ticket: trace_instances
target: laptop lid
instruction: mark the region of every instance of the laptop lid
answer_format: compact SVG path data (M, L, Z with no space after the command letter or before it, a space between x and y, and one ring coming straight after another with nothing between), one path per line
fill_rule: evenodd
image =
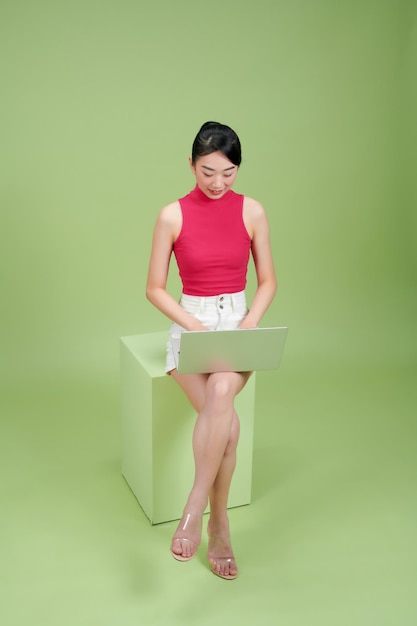
M289 327L266 328L208 331L191 331L182 333L179 339L172 338L172 342L176 367L179 373L209 373L221 371L248 371L277 369L281 361L287 333Z

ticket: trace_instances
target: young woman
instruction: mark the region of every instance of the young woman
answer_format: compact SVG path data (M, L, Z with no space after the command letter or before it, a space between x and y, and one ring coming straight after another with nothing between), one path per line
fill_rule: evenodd
M214 122L207 122L200 129L193 143L190 164L196 183L194 189L183 198L164 207L159 214L154 232L146 292L147 298L172 321L170 337L177 336L184 331L256 328L276 292L276 280L271 252L268 221L264 209L257 201L232 191L241 161L240 139L230 127ZM234 399L247 382L251 372L224 372L208 374L180 374L176 371L170 339L168 340L166 370L181 387L198 414L193 435L195 470L194 482L177 529L172 540L171 553L176 560L187 561L195 555L201 540L203 512L210 500L210 517L208 523L208 558L213 572L224 579L236 579L238 572L231 545L227 508L229 490L236 461L236 451L239 435L239 420L234 408ZM182 296L179 304L166 290L171 253L175 255L183 286ZM246 275L251 252L256 270L257 288L249 310L245 297Z

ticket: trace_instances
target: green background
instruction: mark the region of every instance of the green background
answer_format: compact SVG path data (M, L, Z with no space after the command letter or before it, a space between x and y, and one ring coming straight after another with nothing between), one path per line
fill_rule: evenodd
M285 625L407 625L416 624L416 445L417 257L416 178L417 43L416 4L410 0L260 0L256 3L153 0L0 1L1 128L0 197L1 349L1 504L0 615L8 625L32 623L110 625L230 622L249 625L258 619ZM195 133L208 118L229 124L240 134L244 158L235 189L263 202L269 217L280 290L263 324L288 324L290 330L282 369L258 375L253 504L230 512L241 577L231 584L211 576L204 559L182 566L169 557L168 546L174 525L150 526L120 476L119 409L119 336L166 329L168 321L145 301L144 290L153 224L161 207L186 193L194 183L187 161ZM168 285L175 295L180 289L174 264ZM248 292L253 293L254 277L251 271Z

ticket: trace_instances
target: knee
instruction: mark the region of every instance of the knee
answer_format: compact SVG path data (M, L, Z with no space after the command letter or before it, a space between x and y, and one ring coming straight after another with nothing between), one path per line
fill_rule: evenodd
M209 393L213 399L221 400L225 400L234 397L233 391L233 387L230 380L226 376L218 375L212 375L209 380L208 389Z

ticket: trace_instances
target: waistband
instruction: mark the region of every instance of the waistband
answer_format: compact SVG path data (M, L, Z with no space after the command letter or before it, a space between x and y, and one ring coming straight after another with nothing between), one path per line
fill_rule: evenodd
M182 293L180 303L186 307L202 309L208 306L218 307L221 305L229 305L233 308L237 308L246 306L246 296L245 291L243 291L230 294L222 294L211 296L194 296Z

